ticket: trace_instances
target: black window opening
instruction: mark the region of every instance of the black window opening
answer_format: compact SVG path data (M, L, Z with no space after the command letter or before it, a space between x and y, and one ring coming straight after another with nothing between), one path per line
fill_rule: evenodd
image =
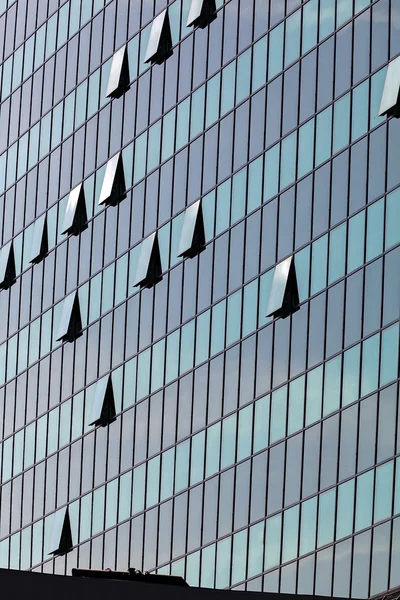
M113 57L110 72L106 94L106 97L119 99L130 87L130 81L129 62L127 50L127 46L125 45L116 52Z
M193 26L196 27L204 28L212 22L217 17L216 4L215 0L192 0L188 18L187 23L187 27Z
M82 335L82 324L79 300L78 292L74 292L65 298L62 309L62 313L57 334L57 341L72 342Z
M77 235L82 231L87 228L87 217L86 204L83 183L81 183L70 192L61 232L62 234Z
M6 290L14 284L16 280L16 271L14 250L12 241L11 241L1 248L0 253L0 289Z
M160 252L157 233L153 233L142 242L136 273L134 287L149 288L152 287L162 280L162 269Z
M197 255L205 249L205 234L203 214L201 202L200 199L186 209L181 233L178 256L192 258Z
M277 265L274 273L267 311L267 317L285 318L299 310L299 298L297 280L294 261L294 257L289 257Z
M57 511L54 516L50 540L48 550L49 555L59 556L68 553L73 547L73 541L69 514L67 506L66 507Z
M122 200L126 198L126 187L123 163L122 156L122 152L119 152L108 161L106 168L102 186L99 199L99 205L105 204L115 206Z
M97 382L96 386L95 395L89 417L89 425L93 426L101 426L103 427L108 425L116 420L116 413L113 388L111 374L104 377Z
M30 263L37 264L47 256L49 250L48 243L48 232L46 215L42 215L42 216L38 218L34 224L33 232L33 236L30 257Z
M170 24L168 13L168 9L166 9L156 17L153 21L144 61L146 63L157 64L161 64L173 54L172 47L172 40Z

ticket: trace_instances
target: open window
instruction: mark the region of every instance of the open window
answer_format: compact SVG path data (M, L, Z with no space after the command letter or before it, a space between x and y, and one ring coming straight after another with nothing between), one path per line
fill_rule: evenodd
M89 425L100 426L106 426L116 420L116 413L112 381L111 374L99 380L96 385L95 395L90 413L89 421Z
M276 266L273 278L271 291L270 293L267 312L267 317L285 318L299 310L299 300L297 280L294 261L294 257L289 257Z
M148 43L144 63L161 64L172 55L172 38L168 13L168 9L166 9L156 17L153 22Z
M63 555L69 552L73 547L73 543L72 536L69 513L67 507L66 507L57 511L54 516L53 523L49 545L48 554L56 555Z
M0 253L0 289L7 289L15 283L16 277L16 270L13 244L12 240L5 245L1 248Z
M150 288L152 287L162 280L162 267L157 233L153 233L142 242L137 268L134 286L137 287L137 286Z
M75 291L65 298L62 309L62 313L58 328L57 341L69 342L73 341L82 335L82 324L78 292Z
M118 152L115 156L110 159L107 164L99 199L99 205L106 204L115 206L119 202L126 197L126 188L123 163L122 157L122 153Z
M386 76L379 112L379 116L385 116L383 115L392 116L399 118L400 116L400 57L399 57L389 63Z
M48 253L48 233L46 215L44 214L36 220L33 229L33 236L31 250L31 254L30 263L39 263Z
M116 52L113 57L111 67L107 88L106 97L119 98L129 89L130 85L129 63L127 51L127 46L125 45Z
M215 19L217 15L216 10L216 4L215 0L192 0L189 14L187 22L187 27L191 26L205 28L209 24Z
M81 183L70 192L62 228L62 234L66 234L77 235L87 227L87 215L85 197L83 183Z
M204 250L205 246L205 235L204 222L201 203L199 199L185 210L184 220L180 240L179 251L178 256L187 257L192 258Z

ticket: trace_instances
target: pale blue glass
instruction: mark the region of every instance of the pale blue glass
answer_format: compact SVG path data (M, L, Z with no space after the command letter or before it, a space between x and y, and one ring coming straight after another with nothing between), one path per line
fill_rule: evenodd
M202 550L201 557L201 579L200 583L201 587L214 588L215 565L216 545L215 543L211 545L206 547Z
M228 297L227 323L226 346L228 346L240 339L241 324L242 302L242 290L240 290Z
M336 0L320 0L320 12L319 10L320 19L319 40L322 40L334 31L335 23L335 8Z
M248 563L248 570L247 577L249 578L257 575L263 571L263 558L264 538L265 522L263 521L249 528L249 534Z
M58 14L58 27L57 44L57 48L59 48L65 43L68 38L69 13L69 7L67 3L59 9ZM73 8L71 5L71 11Z
M53 109L52 114L52 132L51 145L51 149L55 148L61 142L62 136L63 109L63 102L61 102Z
M132 515L142 511L144 509L145 493L145 486L146 464L144 464L139 467L135 468L133 472L133 478L132 501Z
M322 399L323 366L322 365L310 371L307 375L306 411L306 426L316 422L321 419Z
M264 565L264 570L270 569L280 564L281 537L282 521L282 513L266 520L265 542Z
M216 223L215 234L217 235L229 227L230 219L231 190L231 180L228 180L222 184L218 186L217 191L216 216Z
M355 0L355 14L360 11L362 10L371 4L371 0Z
M145 176L146 172L146 163L147 141L147 131L146 131L135 140L134 166L134 173L133 180L135 185L139 181Z
M332 128L332 107L330 106L317 115L316 124L316 145L315 166L317 167L327 160L331 156Z
M362 475L357 478L356 497L356 508L355 531L356 532L371 526L372 522L373 487L374 477L374 471L372 470Z
M182 2L174 2L169 5L169 16L171 32L172 41L173 45L177 44L180 40L180 30L181 14L181 10Z
M233 109L234 105L236 68L236 63L237 62L233 61L222 70L222 83L221 106L221 118L228 112Z
M117 305L126 299L127 293L128 267L128 254L125 254L116 261L116 271L115 294L115 305Z
M362 365L361 388L361 396L367 395L378 388L379 352L379 341L380 335L376 334L363 342L362 349Z
M298 162L298 178L302 177L313 169L314 157L314 146L315 124L315 120L311 119L299 129L299 139Z
M316 525L317 519L317 497L314 497L301 504L301 517L300 540L300 555L302 555L314 551L316 547L316 535L317 529Z
M264 325L267 322L272 320L272 317L267 318L265 315L267 310L268 302L272 286L273 277L274 273L274 269L271 269L260 277L260 292L259 305L258 326Z
M243 309L243 313L242 336L246 336L256 330L257 326L257 317L258 287L259 280L257 279L252 282L244 287Z
M342 25L352 17L352 3L350 2L339 2L337 5L337 15L336 26L337 28Z
M12 55L3 63L2 72L2 80L1 95L1 99L4 100L11 92L12 73L12 69L13 55Z
M237 68L236 91L236 104L242 102L245 98L249 96L250 92L251 64L251 48L245 52L238 57L237 62Z
M70 0L69 30L68 35L71 38L79 29L80 18L81 8L81 0Z
M232 566L231 585L243 581L246 577L247 555L247 545L248 529L236 533L233 537L233 545Z
M106 508L106 512L105 527L108 528L115 526L117 522L118 500L118 477L110 482L106 486L106 502L105 504Z
M206 471L205 476L208 477L214 474L219 471L220 453L221 422L219 422L207 429L206 452Z
M360 362L360 354L361 346L360 344L348 350L344 353L343 366L343 378L342 401L342 406L346 406L357 400L359 396L359 384Z
M59 420L59 409L57 408L53 410L48 414L48 422L47 445L47 456L58 450L58 442Z
M255 402L254 407L254 431L253 452L257 452L267 447L268 446L269 428L270 400L270 396L266 395Z
M400 221L400 188L397 189L386 196L386 208L385 231L385 250L400 243L400 229L397 225Z
M9 565L9 557L10 537L9 537L0 542L0 567L4 569L8 569ZM41 550L42 552L42 547Z
M270 80L278 74L283 68L283 49L284 27L284 23L281 23L279 26L272 29L269 35L269 49L268 72L268 80Z
M312 245L312 257L311 280L311 294L312 296L326 287L327 273L327 257L328 235L324 235L324 236L315 241Z
M70 398L68 401L62 403L60 407L60 422L59 443L59 447L65 446L71 442L71 436L70 429L71 425L72 409L72 402Z
M51 113L49 113L41 119L40 138L40 142L39 159L43 158L50 150L51 134ZM21 139L20 142L20 148L19 152L21 152ZM24 137L28 137L26 133Z
M243 218L246 212L246 202L247 180L247 168L243 168L243 169L234 175L232 179L232 189L231 212L231 224L232 224Z
M114 302L114 289L115 267L115 263L103 270L102 291L102 300L101 313L104 314L110 310L113 306Z
M38 161L39 149L39 139L40 123L38 123L30 129L29 146L28 169L30 169Z
M6 166L7 153L3 153L3 154L0 158L0 190L4 192L5 186Z
M126 521L131 515L131 500L132 496L131 492L132 486L132 471L130 471L119 477L119 495L118 518L118 522Z
M247 209L247 213L251 212L261 205L262 201L262 195L263 191L262 187L263 167L263 155L256 160L251 162L248 168L248 190Z
M278 143L265 153L264 176L264 203L278 193L279 177L280 148L280 144Z
M339 540L353 534L354 501L355 485L355 480L353 479L341 485L338 488L337 514L336 521L336 540Z
M89 493L81 499L80 523L79 540L80 542L84 540L89 538L91 534L91 523L92 501L92 493Z
M369 89L369 80L368 79L353 89L352 117L351 128L351 141L353 141L365 134L368 130Z
M218 120L219 116L220 92L221 76L219 72L215 76L210 79L207 83L206 106L206 128L207 128Z
M281 149L281 163L280 184L280 188L282 189L293 183L296 178L297 141L297 131L283 139Z
M99 318L100 314L101 293L102 273L100 273L90 280L90 292L89 315L89 323Z
M89 118L95 114L99 107L100 81L100 69L98 69L89 76L88 98L87 117Z
M109 98L107 98L107 92L109 76L111 69L112 57L104 63L101 67L100 72L101 70L100 78L101 76L100 85L100 90L99 107L101 108L105 106L109 102Z
M165 338L164 338L152 346L152 363L151 386L151 392L152 392L162 387L164 382L164 374L165 352Z
M190 98L188 98L177 106L177 111L176 134L176 151L180 150L183 146L187 144L189 139L189 126L190 104Z
M392 514L393 481L393 469L394 465L393 460L381 466L376 468L375 479L375 491L374 514L374 524L384 519L389 518Z
M190 140L192 140L200 134L204 128L204 117L205 95L205 85L203 85L193 93L191 97L192 100L191 109Z
M43 551L43 521L40 521L33 524L32 529L32 565L37 564L42 561ZM78 540L78 537L74 538ZM1 554L1 548L0 550L0 556Z
M305 377L304 375L294 380L289 383L288 419L287 434L290 435L295 432L300 430L303 426L304 416L304 411L305 399L304 395L305 391Z
M97 489L93 492L93 510L92 531L92 535L99 533L104 530L104 522L105 490L104 486Z
M31 322L30 329L29 352L29 365L33 364L33 362L37 361L39 357L39 352L40 344L39 346L40 330L40 317L33 322Z
M383 249L384 212L384 198L367 207L367 233L366 256L366 261L369 261L378 256L382 253Z
M13 476L16 476L17 474L22 472L23 468L24 446L24 439L25 431L21 430L14 435L13 460Z
M137 77L138 71L139 46L139 33L128 43L127 48L128 52L129 68L131 80L135 79Z
M46 23L44 23L36 32L35 48L34 55L34 70L38 69L39 66L44 62L45 54L46 32ZM57 18L57 14L55 14L53 20Z
M151 171L160 164L161 140L161 120L158 120L154 125L149 128L148 135L148 147L147 168L147 172Z
M171 334L167 338L166 366L166 383L170 382L178 377L179 353L180 329Z
M179 255L180 242L185 213L183 212L178 215L172 219L171 234L171 238L170 265L173 266L183 259L177 255ZM203 213L204 216L204 210Z
M72 422L71 439L74 440L82 435L83 427L83 409L84 395L83 391L74 396L72 400L73 404L72 409Z
M177 493L188 487L189 481L189 462L190 444L190 440L186 440L186 441L177 445L176 448L175 463L176 461L175 474L175 493Z
M162 270L164 271L169 269L170 265L169 256L170 258L170 239L171 235L170 232L171 226L171 222L167 222L163 227L158 230L158 239L161 258Z
M365 225L365 211L363 211L349 219L348 236L348 256L347 271L348 273L360 267L364 262Z
M172 496L174 488L174 477L175 455L175 447L170 449L162 454L161 479L160 502Z
M310 246L308 246L302 250L295 255L295 260L297 280L298 289L299 297L301 303L309 297L310 276Z
M210 240L214 237L215 219L215 189L202 198L202 207L204 224L206 241Z
M341 355L332 359L325 363L324 399L323 404L323 416L330 414L340 408L341 375L342 361L342 356Z
M22 45L19 49L14 52L13 70L12 83L12 89L15 90L17 86L21 84L22 78L22 70L23 54L24 48Z
M286 436L286 423L287 401L287 387L286 385L281 388L273 392L271 396L271 412L270 435L270 444L271 444Z
M303 8L302 40L302 54L305 54L307 52L317 44L317 37L318 19L319 11L318 4L319 0L311 0L305 4Z
M231 553L231 547L232 539L233 538L229 537L222 540L217 543L216 574L216 589L223 589L228 587L230 583L231 559L230 561Z
M191 486L203 480L204 476L204 466L205 444L205 431L203 430L197 434L192 437L191 459L190 468L190 484Z
M149 348L138 355L138 361L137 384L137 396L138 400L149 394L150 374L150 353L151 349Z
M6 367L6 352L7 344L5 341L0 347L0 382L1 384L5 383L6 377L5 371Z
M29 37L26 41L24 45L24 53L23 80L25 80L28 76L32 74L34 68L35 48L35 39L36 37L35 34Z
M346 272L346 250L347 228L347 224L345 223L337 227L330 232L329 243L329 260L328 283L329 284L343 277Z
M12 474L12 469L13 447L13 438L11 437L4 441L3 446L3 454L2 477L2 482L4 482L11 478Z
M15 142L9 149L7 153L7 169L6 186L7 188L11 186L11 184L15 182L17 173L17 154L18 142ZM30 167L36 162L37 161L33 161Z
M380 106L382 95L382 91L384 88L384 84L386 76L386 67L385 67L373 75L370 80L371 84L370 112L370 128L376 127L380 123L386 120L386 116L379 117Z
M209 358L210 325L210 312L208 309L207 311L198 316L196 320L196 326L197 330L196 343L195 364L196 366L205 361Z
M162 146L161 161L164 162L173 155L174 150L175 130L176 110L175 108L164 115L162 121L163 125L162 132Z
M334 115L333 138L333 153L337 152L349 144L350 126L350 92L334 103Z
M225 327L226 305L226 300L224 300L212 307L211 335L211 351L210 356L214 356L225 348Z
M47 431L48 415L46 414L37 420L36 439L36 458L35 456L36 461L42 460L46 455L46 445Z
M27 527L21 531L21 550L16 549L16 557L20 551L20 564L19 566L21 570L29 570L32 564L31 554L32 534L32 527ZM18 567L18 559L17 561L17 569Z
M380 387L396 379L398 375L399 353L399 324L397 323L382 331L380 363L381 364L380 371Z
M238 434L237 449L237 461L243 460L251 455L252 438L253 424L253 405L250 405L240 411L239 412Z
M16 570L20 568L21 548L20 543L21 545L21 533L19 532L11 536L10 541L10 569Z
M46 36L46 40L45 59L49 58L49 56L55 52L57 44L56 45L57 27L57 18L58 16L56 12L47 22Z
M297 505L292 508L285 511L284 510L283 532L282 555L282 562L286 562L292 560L297 557L298 551L299 523L299 505Z
M256 91L256 90L265 85L266 81L267 58L268 40L268 36L265 36L253 45L252 73L252 92Z
M317 539L317 547L320 547L332 542L334 539L335 511L336 493L336 489L335 488L324 493L319 496L318 528Z
M193 368L194 358L194 346L195 342L194 338L195 330L195 321L194 319L181 328L181 333L180 363L180 374L181 374Z
M235 462L236 448L237 417L237 414L234 414L229 417L223 420L222 425L221 459L221 469L225 469L227 467L231 465Z
M285 43L285 68L300 57L300 45L301 23L301 9L299 9L289 17L286 20Z

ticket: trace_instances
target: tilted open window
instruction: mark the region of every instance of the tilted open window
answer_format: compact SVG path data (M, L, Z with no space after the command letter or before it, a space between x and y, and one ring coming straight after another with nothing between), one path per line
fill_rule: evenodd
M126 197L126 188L123 163L122 157L122 153L118 152L115 156L110 159L107 164L102 186L99 201L99 205L106 204L115 205L120 201Z
M168 13L168 9L166 9L156 17L153 22L148 43L144 62L146 63L151 62L151 64L161 64L172 55L172 38Z
M96 385L95 395L91 409L89 419L89 425L102 426L106 426L116 420L116 416L113 388L111 375L107 375L98 381Z
M113 57L111 67L107 88L106 97L119 98L130 88L130 81L129 64L127 50L127 46L125 45L116 52Z
M78 292L74 292L65 298L62 309L62 313L57 334L57 341L71 342L73 341L82 335L82 325Z
M54 516L50 540L48 550L48 554L57 555L63 555L67 553L72 549L73 545L72 535L69 515L68 508L66 507L57 511Z
M189 14L187 22L187 27L193 26L198 27L205 28L209 24L216 18L216 4L215 0L192 0Z
M36 220L33 229L33 237L32 241L30 263L39 263L48 253L48 235L46 215L44 214Z
M205 246L205 235L203 214L200 199L186 209L184 219L180 240L179 251L178 256L187 257L192 258L204 250Z
M81 183L70 192L62 228L62 234L68 234L77 235L87 227L87 215L85 197L83 183Z
M267 317L285 318L299 309L299 299L296 272L293 257L289 257L277 265L275 269L268 305L267 313Z
M392 116L399 118L400 116L400 57L399 57L389 63L386 76L379 112L379 116L385 116L383 115Z
M162 271L161 260L159 247L157 233L153 233L145 239L142 243L136 273L134 286L137 287L137 286L150 288L163 279L161 275Z
M13 242L11 241L1 248L0 253L0 289L7 289L15 282L16 278L16 272L14 252L13 246Z

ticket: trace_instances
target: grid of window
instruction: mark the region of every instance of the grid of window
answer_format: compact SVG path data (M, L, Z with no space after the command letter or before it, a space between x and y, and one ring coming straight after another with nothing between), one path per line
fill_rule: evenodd
M400 522L400 415L398 411L400 211L399 121L379 115L388 62L400 54L400 10L387 0L217 0L207 17L194 0L37 0L0 1L0 121L3 134L0 143L0 309L3 317L0 323L0 566L63 573L75 567L139 569L183 575L191 585L363 598L400 584L397 536Z

